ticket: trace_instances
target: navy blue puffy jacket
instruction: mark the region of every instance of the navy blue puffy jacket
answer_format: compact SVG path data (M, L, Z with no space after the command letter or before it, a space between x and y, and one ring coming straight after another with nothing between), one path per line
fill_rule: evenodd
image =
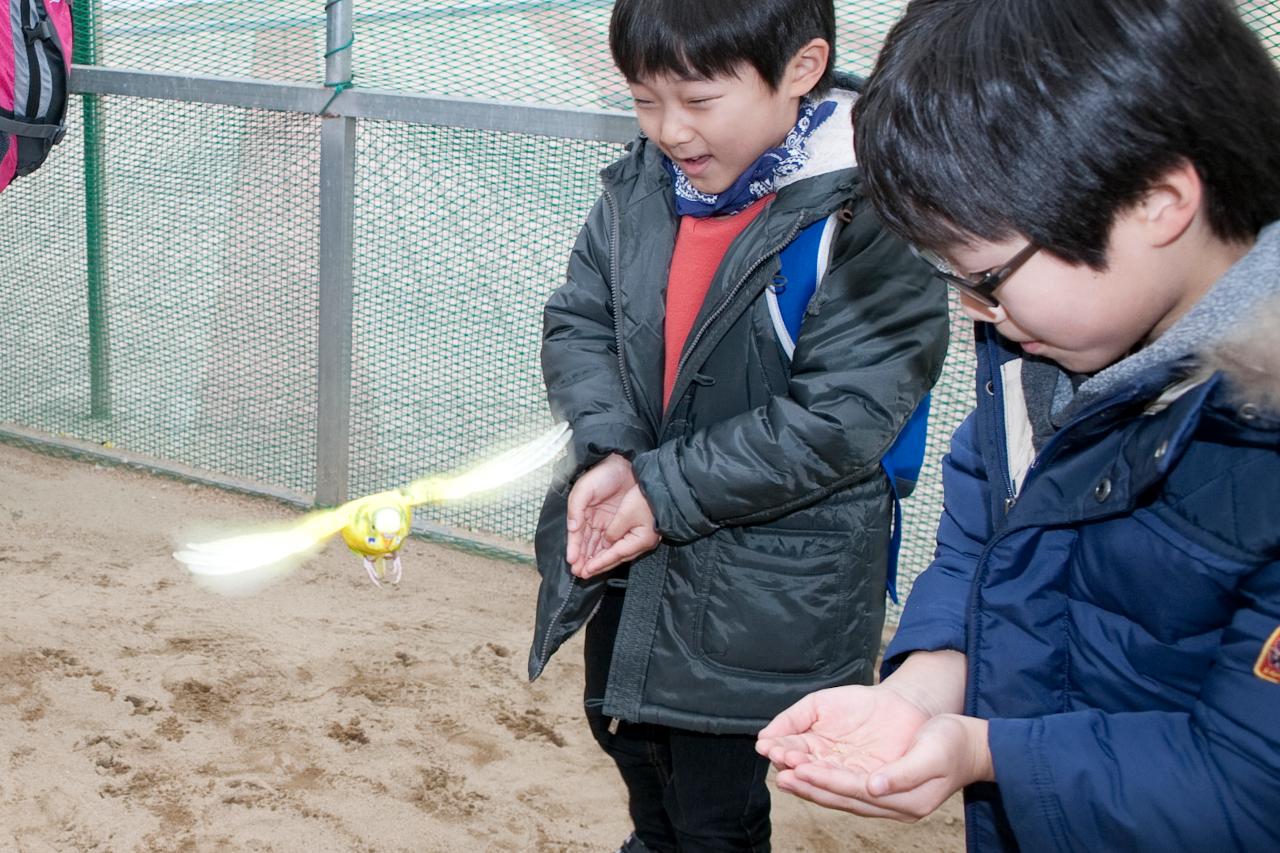
M1014 501L1010 488L1001 369L1019 350L979 325L978 408L956 432L944 468L945 505L934 564L915 582L898 633L886 653L886 673L912 650L955 649L968 654L967 713L991 720L989 738L997 781L966 790L966 822L970 850L1085 851L1280 851L1280 683L1267 679L1267 650L1280 641L1280 349L1273 342L1280 310L1273 310L1231 368L1206 367L1170 394L1179 377L1171 369L1147 374L1082 412L1042 448Z

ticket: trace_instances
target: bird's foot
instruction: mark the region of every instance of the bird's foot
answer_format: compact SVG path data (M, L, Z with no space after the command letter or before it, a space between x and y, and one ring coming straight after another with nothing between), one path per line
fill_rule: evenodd
M375 558L366 556L363 560L363 564L370 579L380 589L383 581L388 579L386 571L386 557L380 556ZM392 554L390 581L393 585L398 585L402 578L402 567L399 553Z
M377 561L367 556L363 558L363 565L370 579L374 585L380 588L382 585L381 580L383 573L382 558L377 558Z

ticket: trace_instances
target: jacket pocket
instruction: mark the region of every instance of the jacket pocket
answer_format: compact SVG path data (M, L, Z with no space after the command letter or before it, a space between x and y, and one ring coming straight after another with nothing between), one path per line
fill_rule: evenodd
M736 528L719 531L716 551L708 558L695 626L699 655L707 661L724 668L761 673L793 675L817 672L829 665L833 646L843 635L849 600L849 565L852 543L849 534L775 528Z

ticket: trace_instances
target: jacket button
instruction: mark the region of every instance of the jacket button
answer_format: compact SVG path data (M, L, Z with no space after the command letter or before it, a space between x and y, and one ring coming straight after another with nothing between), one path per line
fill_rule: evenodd
M992 381L988 380L985 385L985 390L988 396L994 396L994 386Z
M1095 486L1094 495L1098 502L1103 502L1108 499L1112 491L1112 481L1108 478L1104 478Z
M1251 403L1246 403L1239 408L1238 415L1243 421L1251 421L1256 420L1259 416L1259 411L1257 406Z
M1154 458L1158 460L1162 459L1167 453L1169 445L1168 440L1161 442L1154 452Z

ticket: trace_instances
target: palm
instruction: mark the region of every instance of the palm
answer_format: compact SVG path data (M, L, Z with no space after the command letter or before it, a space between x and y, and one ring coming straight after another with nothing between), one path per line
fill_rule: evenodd
M569 529L568 556L569 562L576 565L588 560L606 546L604 532L617 514L627 491L636 483L630 464L624 458L615 455L607 458L583 474L571 490L568 511L570 523Z
M884 686L871 687L851 686L817 693L812 697L814 718L806 730L776 737L775 744L781 751L770 750L770 757L788 766L815 760L868 773L904 754L919 729L929 718L921 709Z

